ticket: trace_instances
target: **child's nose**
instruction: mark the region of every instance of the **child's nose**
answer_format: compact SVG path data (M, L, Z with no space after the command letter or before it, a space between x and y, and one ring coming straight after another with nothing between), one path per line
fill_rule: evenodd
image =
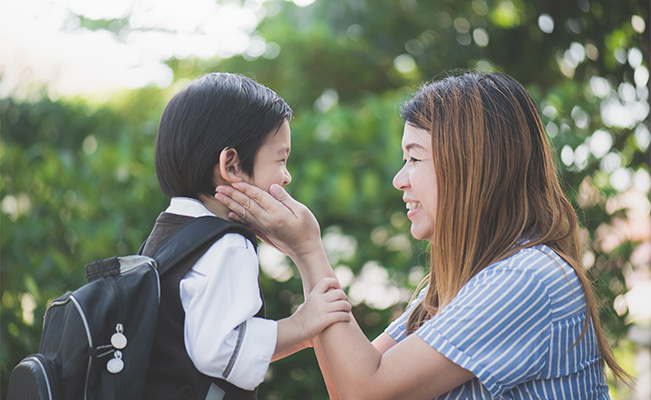
M283 185L283 186L287 185L292 182L292 177L288 170L285 170Z

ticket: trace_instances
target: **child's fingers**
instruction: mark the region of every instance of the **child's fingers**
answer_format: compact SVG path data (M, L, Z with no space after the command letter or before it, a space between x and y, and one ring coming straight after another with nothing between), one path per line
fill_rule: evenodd
M328 278L324 278L317 282L317 283L313 289L316 293L320 293L322 294L327 292L332 289L340 289L340 285L337 279L330 277L326 277Z
M327 314L327 325L329 325L338 322L347 322L351 320L351 314L348 312L333 312Z
M348 312L352 311L352 306L348 301L341 299L343 300L340 300L328 303L328 307L330 312L339 312L339 311L348 313Z
M340 289L334 289L336 290L331 290L326 293L321 295L322 296L321 298L324 303L331 303L339 301L347 301L347 297L345 293Z

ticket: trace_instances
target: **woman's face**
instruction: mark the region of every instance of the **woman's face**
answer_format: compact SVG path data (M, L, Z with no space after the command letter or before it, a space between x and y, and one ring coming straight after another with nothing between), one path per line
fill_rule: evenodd
M403 191L403 200L406 204L407 216L412 223L411 232L415 239L433 241L434 231L434 223L436 214L437 184L432 155L431 138L429 132L406 123L403 131L402 145L404 165L394 177L393 184L396 189Z

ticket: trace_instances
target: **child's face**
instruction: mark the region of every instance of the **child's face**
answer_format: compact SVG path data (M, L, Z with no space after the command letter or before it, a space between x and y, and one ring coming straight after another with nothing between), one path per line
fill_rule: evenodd
M291 176L287 168L287 162L291 148L291 134L289 124L286 120L276 133L271 133L265 140L259 149L256 155L253 167L253 174L251 178L245 180L249 183L254 185L268 192L270 187L274 183L284 186L291 182Z

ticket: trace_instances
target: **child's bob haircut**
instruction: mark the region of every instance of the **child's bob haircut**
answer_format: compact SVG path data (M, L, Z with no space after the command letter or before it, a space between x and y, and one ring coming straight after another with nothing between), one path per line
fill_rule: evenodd
M244 76L227 73L210 73L195 80L171 98L162 115L157 135L155 161L157 175L162 192L169 197L183 197L198 198L199 194L214 195L215 186L213 178L214 168L219 162L220 153L226 148L234 148L238 153L242 171L252 177L254 160L258 150L268 135L276 132L283 122L292 118L292 110L284 100L272 90Z

